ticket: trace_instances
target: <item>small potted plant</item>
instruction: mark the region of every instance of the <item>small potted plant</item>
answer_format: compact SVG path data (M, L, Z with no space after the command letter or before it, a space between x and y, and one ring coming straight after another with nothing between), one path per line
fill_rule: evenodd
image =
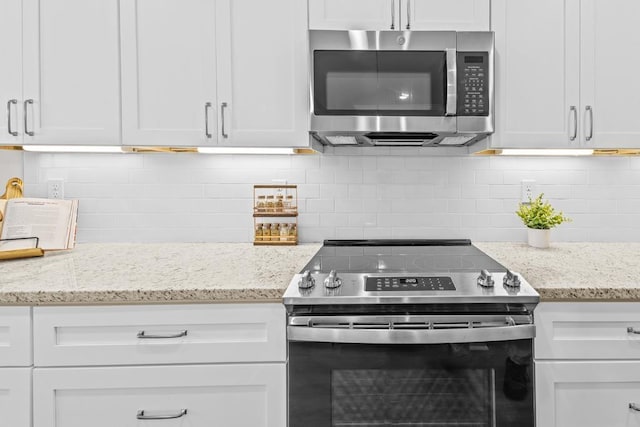
M549 247L550 237L550 229L565 222L570 222L571 218L565 217L563 213L555 210L548 201L542 199L544 194L541 194L527 204L520 204L519 208L516 212L528 229L528 241L529 245L537 248L545 248Z

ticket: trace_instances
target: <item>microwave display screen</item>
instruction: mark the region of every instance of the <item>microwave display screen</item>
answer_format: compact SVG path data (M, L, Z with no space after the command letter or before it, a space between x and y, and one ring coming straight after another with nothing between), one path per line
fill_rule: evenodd
M446 106L446 60L444 52L436 51L319 51L314 51L314 108L317 115L424 116L443 116Z
M484 62L484 58L481 56L465 56L464 62L467 63L482 63Z

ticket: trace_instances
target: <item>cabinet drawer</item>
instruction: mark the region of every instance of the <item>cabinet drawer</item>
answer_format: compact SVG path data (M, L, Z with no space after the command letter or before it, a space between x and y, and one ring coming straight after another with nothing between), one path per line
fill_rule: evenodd
M35 368L33 375L34 389L39 391L34 394L34 427L137 427L157 424L162 427L217 426L282 427L286 425L286 371L284 363L268 364L174 366L98 368ZM138 416L155 418L165 416L177 417L158 421L152 420L142 421Z
M31 427L31 368L0 368L0 425L14 427Z
M546 361L536 363L536 391L537 425L549 427L633 427L640 426L640 412L630 408L630 403L640 408L640 362L631 361L605 362L576 361L570 362Z
M534 312L537 335L535 342L535 354L537 359L640 359L640 303L541 303ZM627 328L634 328L638 333L629 332Z
M31 339L31 311L30 307L0 307L0 367L15 366L30 366L32 362Z
M286 357L285 316L284 306L280 304L213 304L209 305L168 305L84 307L34 307L34 365L39 366L123 365L148 364L218 363L233 362L284 362Z

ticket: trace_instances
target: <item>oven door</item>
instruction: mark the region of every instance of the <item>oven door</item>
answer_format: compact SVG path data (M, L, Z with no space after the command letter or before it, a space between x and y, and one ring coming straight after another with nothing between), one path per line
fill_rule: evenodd
M442 427L461 426L472 427L531 427L535 426L534 409L532 344L535 330L533 325L518 325L514 324L489 326L457 321L435 328L427 322L408 321L404 318L405 327L394 326L386 331L371 323L366 327L343 321L341 327L329 327L309 321L307 327L289 325L289 427L397 426Z
M340 131L363 132L421 132L427 131L456 132L456 91L457 77L456 32L330 31L310 31L312 83L311 130L317 132Z

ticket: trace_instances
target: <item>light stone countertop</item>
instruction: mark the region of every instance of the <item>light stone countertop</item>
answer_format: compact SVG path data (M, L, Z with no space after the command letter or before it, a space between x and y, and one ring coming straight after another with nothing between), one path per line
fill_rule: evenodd
M550 248L538 249L530 247L525 243L483 243L473 243L479 248L511 270L519 272L539 293L543 301L640 301L640 243L552 243Z
M80 244L74 250L63 253L49 253L43 258L0 262L0 305L140 304L165 303L260 302L279 301L293 275L299 272L320 247L320 243L295 246L254 246L248 243L212 243L182 244ZM504 243L473 242L476 246L507 267L522 274L540 294L543 300L601 301L640 301L640 243L553 243L550 249L534 249L523 243Z
M249 243L210 243L180 244L80 244L73 250L63 253L48 253L42 258L0 262L0 305L103 304L193 303L230 302L258 302L279 301L292 278L320 248L321 244L306 244L295 246L254 246Z

